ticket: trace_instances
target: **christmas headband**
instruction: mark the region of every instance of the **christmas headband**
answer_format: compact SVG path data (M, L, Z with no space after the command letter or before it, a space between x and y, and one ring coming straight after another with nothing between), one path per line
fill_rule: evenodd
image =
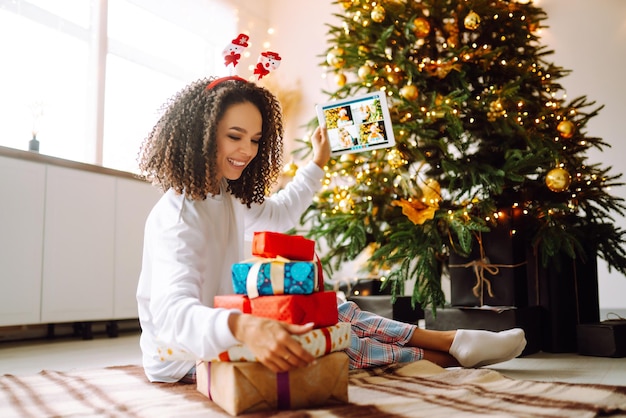
M247 81L233 72L239 62L242 52L248 45L249 36L244 34L240 34L232 40L230 44L226 46L222 52L225 66L232 65L230 76L223 77L216 79L209 84L206 88L211 89L222 82L229 80L233 80L246 82ZM255 66L253 74L258 75L258 80L270 73L270 71L275 70L280 66L281 58L277 52L266 51L261 53Z

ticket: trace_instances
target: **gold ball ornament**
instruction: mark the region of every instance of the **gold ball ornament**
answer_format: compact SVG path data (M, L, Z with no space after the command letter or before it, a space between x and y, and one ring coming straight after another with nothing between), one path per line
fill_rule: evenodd
M383 0L383 3L386 8L386 10L393 14L397 15L402 13L404 12L406 8L406 4L407 0Z
M393 72L388 73L386 78L388 82L395 85L399 84L400 81L402 77L398 72L393 71Z
M575 129L575 128L574 124L570 121L566 120L562 120L557 126L557 132L558 130L560 136L566 139L568 139L572 137L574 133Z
M358 54L361 56L365 56L370 53L370 48L364 45L360 45L358 48Z
M479 15L475 12L474 11L470 11L470 13L466 16L464 20L464 24L465 28L472 31L477 29L480 25L481 20Z
M347 79L345 74L343 73L339 73L335 75L335 80L336 84L340 87L343 87L346 83Z
M416 100L418 97L418 90L416 86L411 84L412 85L407 85L403 86L400 90L400 95L407 100L412 101Z
M341 68L346 63L343 57L344 51L342 48L336 47L327 53L326 60L329 65L336 68Z
M385 8L379 5L378 5L373 8L371 13L370 16L373 22L380 23L384 21L386 13Z
M365 79L373 74L373 70L371 66L367 64L362 65L358 70L358 76L361 80L365 80Z
M343 154L339 159L340 162L343 163L351 163L355 162L357 157L356 154Z
M551 191L556 192L561 192L567 190L571 183L572 178L568 171L560 167L558 167L551 170L547 173L545 181L547 186Z
M425 38L429 34L431 29L430 24L428 20L422 17L419 17L413 20L413 32L416 37L421 38Z

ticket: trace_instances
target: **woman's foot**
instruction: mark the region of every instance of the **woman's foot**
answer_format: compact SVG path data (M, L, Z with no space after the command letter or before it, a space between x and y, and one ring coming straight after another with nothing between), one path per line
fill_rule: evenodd
M454 356L461 366L468 368L480 367L510 360L520 355L526 346L525 332L520 328L515 328L509 330L497 332L478 330L471 330L461 329L457 331L449 351L452 356Z

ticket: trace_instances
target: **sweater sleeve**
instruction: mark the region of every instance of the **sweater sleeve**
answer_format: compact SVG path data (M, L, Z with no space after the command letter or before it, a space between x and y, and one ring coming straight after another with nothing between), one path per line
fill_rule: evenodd
M321 181L324 175L324 171L312 161L298 170L295 177L283 189L266 199L262 204L252 205L246 216L245 239L250 241L254 231L269 230L280 232L284 232L297 225L302 214L312 202L313 198L321 186Z

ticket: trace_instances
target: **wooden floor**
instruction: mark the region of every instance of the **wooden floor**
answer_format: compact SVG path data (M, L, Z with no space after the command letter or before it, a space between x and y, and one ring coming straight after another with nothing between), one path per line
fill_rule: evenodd
M51 340L44 339L16 342L0 342L0 374L8 374L23 375L36 373L44 369L64 371L88 368L97 368L118 365L141 364L141 354L139 346L139 333L135 331L127 331L114 338L109 338L106 334L96 335L90 341L75 337L64 337ZM559 381L575 383L590 383L626 386L626 358L609 358L581 356L573 353L557 354L541 352L488 367L512 378L545 381Z

